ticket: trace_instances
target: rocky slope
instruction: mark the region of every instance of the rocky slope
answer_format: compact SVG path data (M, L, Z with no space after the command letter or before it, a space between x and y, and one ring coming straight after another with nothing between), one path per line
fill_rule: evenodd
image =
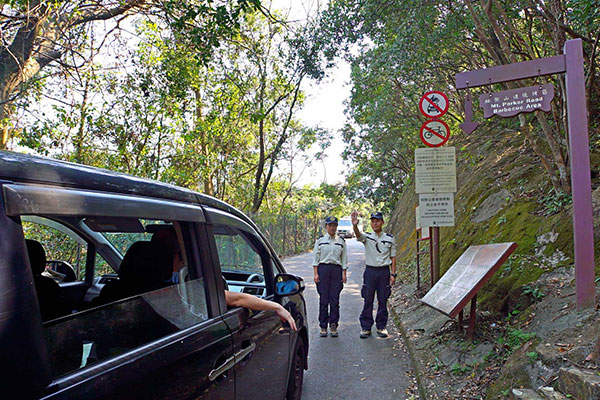
M439 228L442 275L470 245L516 241L518 249L483 288L478 297L477 329L474 342L468 341L458 330L458 323L417 301L429 287L428 257L422 258L421 289L416 289L415 243L416 239L414 209L419 200L412 189L405 191L388 222L388 229L397 236L399 248L398 258L401 281L395 289L391 301L394 318L404 333L416 361L423 397L446 399L512 398L529 399L562 398L560 392L569 398L593 399L600 395L596 371L600 350L595 350L600 328L600 313L596 310L576 311L573 263L573 239L570 198L553 191L537 158L518 132L491 127L479 130L467 137L460 137L449 145L456 146L458 189L455 198L456 226ZM591 154L594 205L595 243L600 236L600 187L599 175L600 153L594 145ZM600 272L600 248L596 246L596 273Z
M456 147L458 191L455 195L455 227L440 227L440 247L441 269L442 275L470 245L491 243L516 242L519 247L505 264L484 288L478 299L483 308L495 313L508 313L518 301L525 286L534 284L543 273L573 264L573 237L570 196L554 192L538 159L518 132L490 126L486 129L481 128L467 137L460 136L449 144ZM415 219L414 210L419 201L412 185L402 196L389 220L387 229L396 235L399 249L398 261L405 274L415 276ZM593 184L595 203L595 237L600 239L600 180L594 179ZM594 177L599 176L600 151L594 148L591 154L592 173ZM600 247L596 245L596 259L600 261ZM429 280L428 269L424 268L425 278ZM596 262L596 272L600 271L600 262Z

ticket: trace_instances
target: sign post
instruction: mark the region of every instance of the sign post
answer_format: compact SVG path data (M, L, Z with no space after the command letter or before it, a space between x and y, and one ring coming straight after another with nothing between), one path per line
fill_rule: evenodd
M566 73L566 78L568 131L570 156L573 211L576 294L578 309L592 308L595 304L595 288L592 198L587 109L584 77L582 39L566 40L564 47L564 54L545 58L499 66L456 74L456 89L466 89L498 83L561 73ZM538 108L543 109L543 104Z
M424 122L420 130L420 137L422 141L428 148L415 148L415 190L419 197L419 215L422 225L429 226L431 275L431 287L438 281L440 274L439 239L439 226L454 226L453 194L456 190L456 157L454 148L441 148L449 141L450 130L447 124L439 119L448 111L449 103L447 96L440 91L431 91L424 94L419 101L419 110L428 120Z

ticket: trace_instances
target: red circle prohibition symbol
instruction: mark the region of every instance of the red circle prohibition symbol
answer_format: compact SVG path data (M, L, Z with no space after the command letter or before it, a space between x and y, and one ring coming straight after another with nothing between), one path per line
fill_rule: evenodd
M425 121L420 130L420 138L424 144L430 147L439 147L445 144L449 139L450 134L450 130L447 124L443 121L435 119Z
M429 91L422 96L419 102L419 109L421 113L425 116L429 118L438 118L444 115L448 111L449 105L449 101L446 95L439 91ZM443 104L439 104L441 100Z

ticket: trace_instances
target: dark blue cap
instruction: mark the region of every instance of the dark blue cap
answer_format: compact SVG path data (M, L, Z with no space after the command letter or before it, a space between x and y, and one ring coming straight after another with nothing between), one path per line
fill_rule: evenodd
M383 216L382 212L378 211L372 212L370 218L373 219L373 218L382 220L384 219Z
M336 217L332 216L328 216L325 220L326 225L327 224L331 224L333 223L338 224L338 219Z

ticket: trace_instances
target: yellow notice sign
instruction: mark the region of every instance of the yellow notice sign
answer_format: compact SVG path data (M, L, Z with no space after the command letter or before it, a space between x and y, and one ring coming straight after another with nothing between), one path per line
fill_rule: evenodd
M439 148L419 148L415 149L415 190L417 194L436 193L454 193L457 191L456 174L456 158L455 147L441 147Z

